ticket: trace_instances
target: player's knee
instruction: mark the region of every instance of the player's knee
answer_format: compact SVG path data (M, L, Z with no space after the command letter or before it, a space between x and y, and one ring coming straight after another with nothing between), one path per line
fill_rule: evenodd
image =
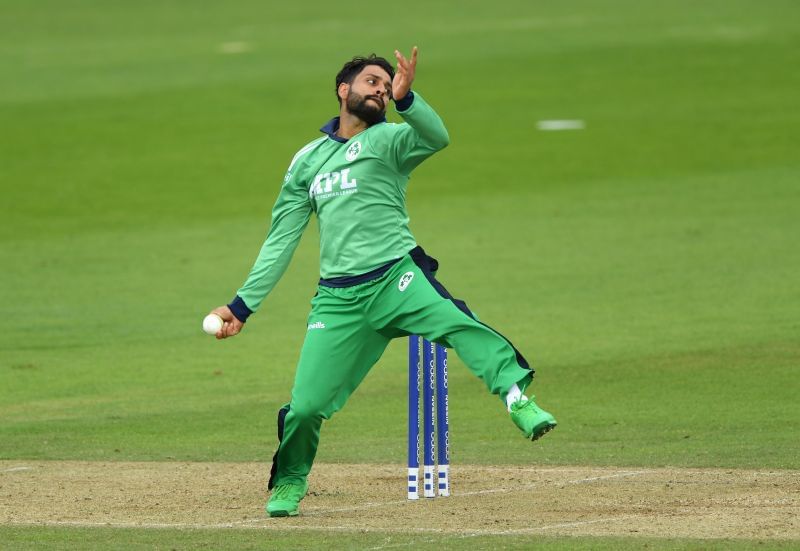
M296 419L301 422L314 422L330 417L327 413L327 405L313 400L299 400L291 403L291 410Z

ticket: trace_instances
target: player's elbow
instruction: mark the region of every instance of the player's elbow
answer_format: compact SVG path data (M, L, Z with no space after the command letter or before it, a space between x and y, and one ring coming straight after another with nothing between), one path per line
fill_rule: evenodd
M431 145L436 151L441 150L448 146L450 142L450 138L448 132L443 127L442 130Z

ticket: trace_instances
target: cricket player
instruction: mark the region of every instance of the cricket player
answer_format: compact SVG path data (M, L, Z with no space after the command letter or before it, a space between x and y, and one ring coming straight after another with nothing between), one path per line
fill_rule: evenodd
M308 487L307 478L317 451L322 422L341 409L393 338L416 334L454 350L470 370L504 401L512 421L533 441L556 426L556 419L523 394L533 378L533 370L510 342L498 332L476 319L464 302L453 297L435 277L439 264L418 245L409 229L405 200L409 176L416 166L450 143L443 121L418 92L411 90L419 52L414 46L409 60L396 50L397 72L386 59L377 56L357 57L346 63L335 79L340 114L321 127L323 135L301 148L291 161L272 212L271 228L249 275L231 303L212 310L225 321L216 336L219 340L238 334L284 273L313 212L319 219L321 280L313 300L290 400L278 413L278 447L274 457L268 488L272 490L266 509L270 516L295 516ZM385 113L391 101L404 123L386 123Z

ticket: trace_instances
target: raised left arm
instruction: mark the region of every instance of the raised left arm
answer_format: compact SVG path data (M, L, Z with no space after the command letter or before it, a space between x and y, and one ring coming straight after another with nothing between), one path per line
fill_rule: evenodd
M397 62L397 69L392 84L392 97L397 101L404 99L410 90L415 76L418 52L418 49L415 45L412 49L411 60L406 59L398 49L394 51Z

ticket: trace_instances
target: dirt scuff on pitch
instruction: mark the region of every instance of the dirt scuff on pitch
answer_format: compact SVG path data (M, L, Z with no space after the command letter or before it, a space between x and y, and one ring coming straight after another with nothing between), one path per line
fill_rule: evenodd
M453 466L451 471L452 497L409 502L405 498L404 465L315 465L309 494L302 503L302 517L269 520L263 510L268 466L254 463L108 462L49 461L45 462L0 461L0 524L29 524L63 526L136 526L147 527L289 529L455 534L530 534L707 538L800 539L800 472L780 470L656 469L577 467Z

